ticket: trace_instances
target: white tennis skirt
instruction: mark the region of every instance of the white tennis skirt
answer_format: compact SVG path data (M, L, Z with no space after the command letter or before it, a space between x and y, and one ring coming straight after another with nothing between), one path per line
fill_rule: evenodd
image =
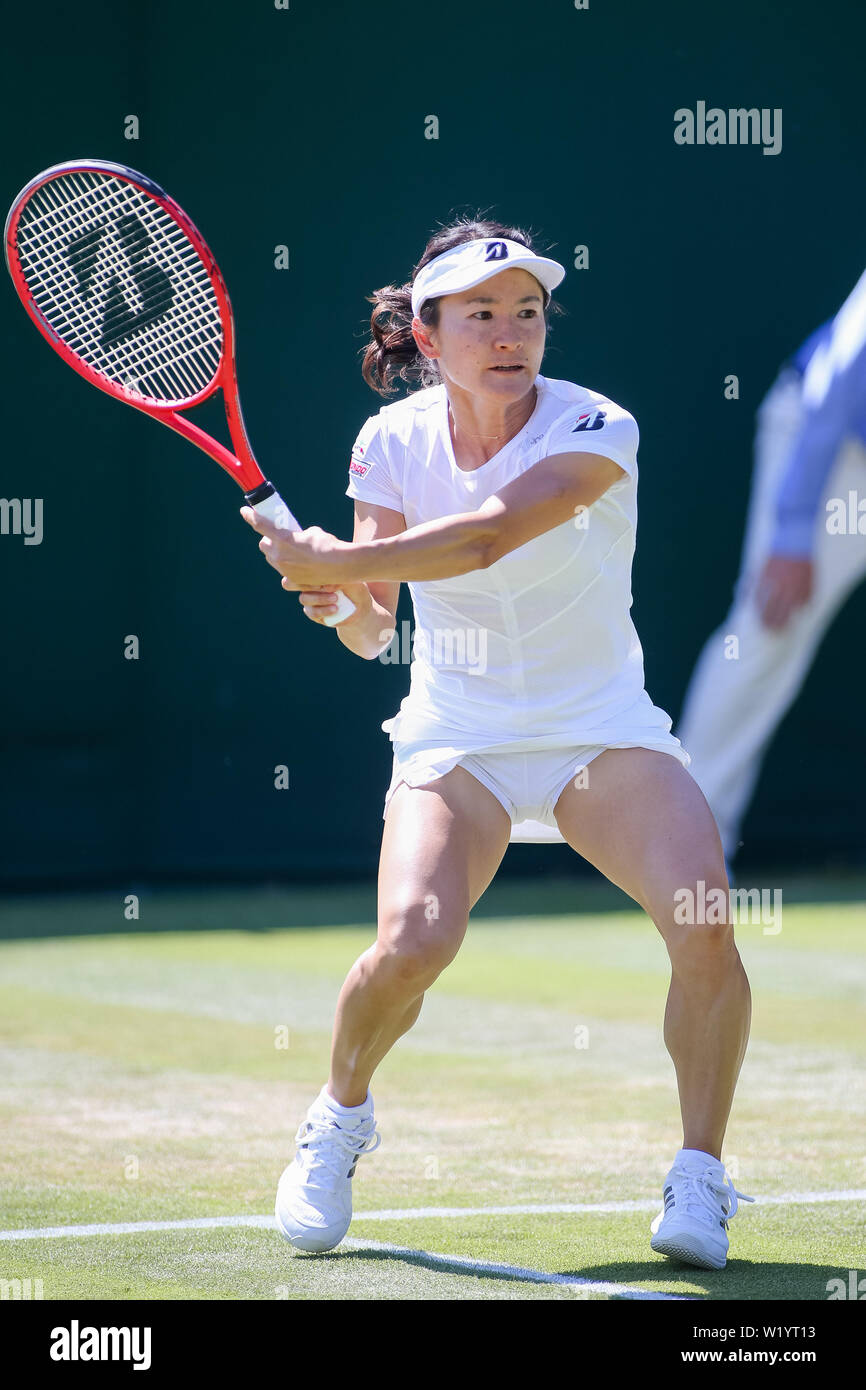
M491 791L510 816L512 824L511 842L555 842L566 843L555 821L553 810L563 790L573 780L577 786L589 785L588 767L592 760L608 748L644 747L673 755L687 768L691 758L674 735L669 734L655 740L528 749L520 745L504 745L471 753L462 753L451 748L413 748L409 745L395 745L392 774L383 809L383 820L396 789L403 782L412 787L427 786L457 766L461 765Z

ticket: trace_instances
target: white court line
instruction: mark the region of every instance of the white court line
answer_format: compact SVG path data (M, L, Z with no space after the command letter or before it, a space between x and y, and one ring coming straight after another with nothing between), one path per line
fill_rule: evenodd
M452 1271L495 1275L515 1281L559 1286L587 1293L594 1292L640 1300L667 1301L694 1301L692 1296L663 1293L605 1281L597 1281L561 1274L551 1274L539 1270L472 1259L468 1257L438 1254L383 1242L344 1238L343 1245L359 1250L371 1250L404 1257L414 1257L421 1263Z
M497 1276L515 1281L562 1287L585 1293L598 1293L634 1300L669 1301L693 1301L690 1296L664 1293L606 1281L597 1281L453 1255L448 1255L375 1241L348 1237L340 1244L354 1250L367 1249L404 1258L413 1258L420 1264L445 1270ZM203 1218L163 1221L112 1223L23 1229L0 1232L0 1240L27 1240L99 1234L120 1234L185 1229L240 1228L274 1228L274 1215L268 1214ZM657 1200L593 1204L554 1204L467 1208L428 1208L384 1210L356 1214L355 1219L372 1221L440 1217L495 1215L607 1213L653 1211L658 1208ZM795 1193L761 1199L762 1205L804 1204L866 1200L866 1189L819 1193Z
M0 1231L0 1241L27 1240L108 1234L124 1234L186 1229L203 1229L223 1227L270 1227L274 1225L274 1215L256 1215L228 1216L208 1218L193 1218L177 1220L107 1223L100 1223Z
M357 1251L369 1250L415 1260L419 1264L448 1271L497 1276L514 1281L565 1287L577 1291L615 1295L634 1300L675 1301L690 1301L690 1296L663 1293L605 1281L597 1281L504 1264L481 1261L458 1255L448 1255L371 1240L345 1237L341 1245ZM33 1239L71 1235L112 1234L187 1229L207 1229L217 1227L250 1227L275 1229L274 1215L250 1215L154 1222L100 1224L44 1228L40 1230L0 1232L0 1240ZM367 1219L386 1219L389 1212L367 1214ZM404 1211L403 1216L417 1214Z
M354 1221L374 1221L472 1217L489 1215L606 1214L659 1211L660 1199L590 1204L556 1204L468 1207L433 1207L355 1212ZM99 1223L38 1228L24 1228L0 1231L0 1241L10 1241L184 1229L204 1229L226 1227L245 1227L270 1228L274 1222L273 1214L256 1214L162 1221ZM793 1193L757 1198L756 1206L803 1205L837 1202L866 1201L866 1188L825 1192Z
M420 1218L496 1215L551 1214L609 1214L635 1212L661 1211L661 1199L643 1199L643 1200L589 1204L547 1204L448 1208L388 1209L363 1213L355 1213L354 1220L390 1220ZM756 1198L756 1206L815 1204L835 1202L866 1201L866 1188L818 1193L794 1193Z

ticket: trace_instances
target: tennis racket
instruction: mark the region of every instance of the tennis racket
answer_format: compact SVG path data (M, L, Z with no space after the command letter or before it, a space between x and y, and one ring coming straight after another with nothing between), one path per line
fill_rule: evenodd
M225 283L208 245L183 210L151 179L125 166L98 160L75 160L53 166L33 178L15 199L5 225L6 262L16 289L33 323L66 363L97 388L157 419L196 445L220 465L243 490L246 502L261 516L284 530L301 530L300 524L256 463L243 422L237 386L233 316ZM234 454L183 414L221 389ZM339 592L337 611L321 620L332 627L355 611L355 604Z

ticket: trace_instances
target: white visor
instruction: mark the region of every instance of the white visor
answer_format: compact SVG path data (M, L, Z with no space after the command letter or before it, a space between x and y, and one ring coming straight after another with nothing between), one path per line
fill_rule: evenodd
M412 289L412 312L417 317L425 300L470 289L506 269L519 268L528 270L550 294L565 277L565 268L556 261L538 256L520 243L505 239L476 239L462 244L432 259L416 276Z

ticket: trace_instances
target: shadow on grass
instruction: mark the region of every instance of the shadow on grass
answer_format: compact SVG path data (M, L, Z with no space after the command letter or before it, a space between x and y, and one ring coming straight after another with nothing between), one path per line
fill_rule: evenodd
M377 919L376 883L367 880L356 883L291 886L283 885L166 888L132 884L127 891L29 896L0 897L0 940L145 933L215 931L267 932L292 928L336 928L374 924ZM592 870L592 876L553 876L518 879L503 877L493 882L472 911L472 921L529 917L573 916L642 911L627 895ZM765 872L740 879L738 887L768 886L782 889L786 904L866 902L866 874L795 875L782 871Z
M480 1268L468 1265L465 1260L416 1249L397 1247L387 1249L358 1246L304 1259L350 1261L397 1261L443 1274L458 1275L471 1279L560 1287L568 1281L579 1281L574 1291L579 1297L582 1285L605 1284L623 1286L645 1296L658 1296L693 1301L828 1301L832 1280L847 1280L847 1271L840 1271L839 1267L730 1259L723 1271L709 1271L668 1260L627 1261L583 1266L555 1272L555 1279L546 1276L546 1272L488 1260L479 1261ZM635 1295L610 1293L611 1299L631 1301Z

